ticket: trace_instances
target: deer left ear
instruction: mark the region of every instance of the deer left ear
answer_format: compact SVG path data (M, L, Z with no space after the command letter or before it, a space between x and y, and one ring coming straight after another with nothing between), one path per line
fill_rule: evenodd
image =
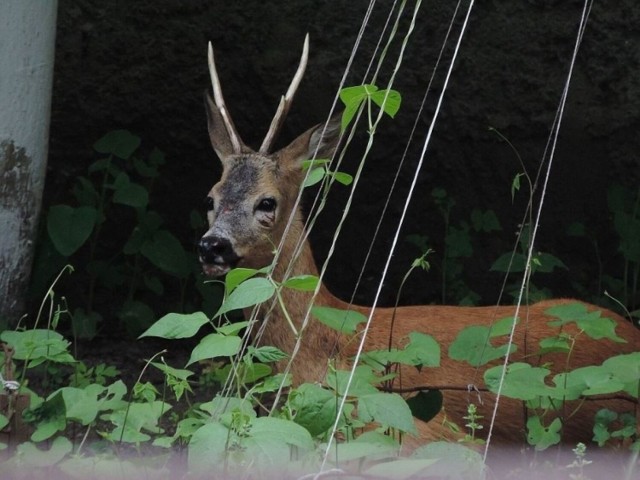
M291 144L277 152L274 156L277 162L295 168L300 168L300 161L316 158L331 158L333 155L338 145L340 137L341 114L336 114L325 124L320 124L308 130L297 138Z

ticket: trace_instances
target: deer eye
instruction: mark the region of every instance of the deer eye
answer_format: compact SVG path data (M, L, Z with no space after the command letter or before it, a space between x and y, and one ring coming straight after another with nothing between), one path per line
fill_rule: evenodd
M213 197L207 196L205 200L205 203L207 211L213 211L215 205Z
M263 198L258 204L256 208L256 210L257 210L268 213L272 212L275 210L277 203L275 199L271 198Z

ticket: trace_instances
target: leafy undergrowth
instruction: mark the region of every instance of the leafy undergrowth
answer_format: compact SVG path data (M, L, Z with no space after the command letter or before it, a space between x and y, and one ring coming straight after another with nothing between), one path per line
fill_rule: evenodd
M478 435L485 421L469 403L465 427L450 426L467 431L458 443L432 442L409 452L399 440L416 435L415 416L427 422L439 409L442 398L434 391L408 398L385 390L398 363L413 368L437 368L442 354L439 345L430 335L412 332L403 348L367 352L353 373L330 367L324 383L292 386L290 376L275 371L274 364L287 358L287 354L271 346L251 347L245 340L251 322L224 322L226 313L278 298L282 289L314 290L319 279L311 276L296 277L279 284L259 270L237 269L226 276L225 301L213 318L202 313L168 314L149 327L141 337L158 337L174 342L205 332L183 367L167 365L162 352L147 360L132 387L127 386L116 369L103 363L89 368L70 354L71 343L54 329L62 311L56 310L46 328L22 329L0 333L4 348L0 358L5 392L1 397L3 440L2 478L305 478L490 478L500 474L522 478L599 478L600 468L621 478L636 478L639 445L635 412L598 411L593 426L593 441L600 445L619 444L615 469L605 460L579 444L567 460L554 448L549 456L540 453L561 442L562 422L557 418L550 420L544 415L569 399L584 399L596 395L625 395L637 401L640 378L640 352L614 356L600 364L551 375L548 368L513 362L503 374L501 365L486 369L484 379L488 390L496 392L503 377L502 395L524 402L529 407L527 451L502 455L492 448L486 465L482 440ZM504 356L510 349L507 338L513 319L509 317L490 326L473 326L461 331L446 353L451 359L480 367ZM619 342L614 321L577 303L548 309L554 326L576 325L580 335ZM352 336L365 318L358 313L315 307L316 320ZM577 338L561 333L542 342L541 350L570 355ZM216 384L218 393L203 399L192 392ZM164 380L160 384L147 381L152 370Z

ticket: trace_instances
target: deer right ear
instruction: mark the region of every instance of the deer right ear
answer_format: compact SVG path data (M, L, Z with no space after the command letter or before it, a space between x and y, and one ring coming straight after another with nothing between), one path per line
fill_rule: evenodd
M209 93L205 91L205 106L208 123L208 131L211 144L217 155L222 160L228 156L239 152L235 152L232 141L228 132L227 132L221 112L215 104L213 99Z

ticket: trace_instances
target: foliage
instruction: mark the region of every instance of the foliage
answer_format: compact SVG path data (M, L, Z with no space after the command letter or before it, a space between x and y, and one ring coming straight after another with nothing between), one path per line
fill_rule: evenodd
M93 148L100 157L89 165L86 176L77 177L71 193L75 200L74 204L62 204L51 206L46 215L46 235L39 248L40 256L36 263L34 286L36 291L46 284L61 266L69 262L84 264L83 271L77 273L84 276L87 288L85 305L68 312L75 337L93 338L104 320L105 304L98 305L98 290L105 290L122 299L115 314L125 329L132 335L140 333L154 321L156 314L153 305L166 298L171 290L177 290L179 294L177 309L182 310L186 302L185 291L190 284L196 283L205 303L216 304L216 290L201 283L195 260L195 254L185 249L177 238L164 226L162 217L150 207L153 185L158 180L160 167L165 163L164 154L155 147L145 157L140 154L141 139L125 130L117 130L108 133L96 142ZM192 212L192 228L202 228L203 220Z

